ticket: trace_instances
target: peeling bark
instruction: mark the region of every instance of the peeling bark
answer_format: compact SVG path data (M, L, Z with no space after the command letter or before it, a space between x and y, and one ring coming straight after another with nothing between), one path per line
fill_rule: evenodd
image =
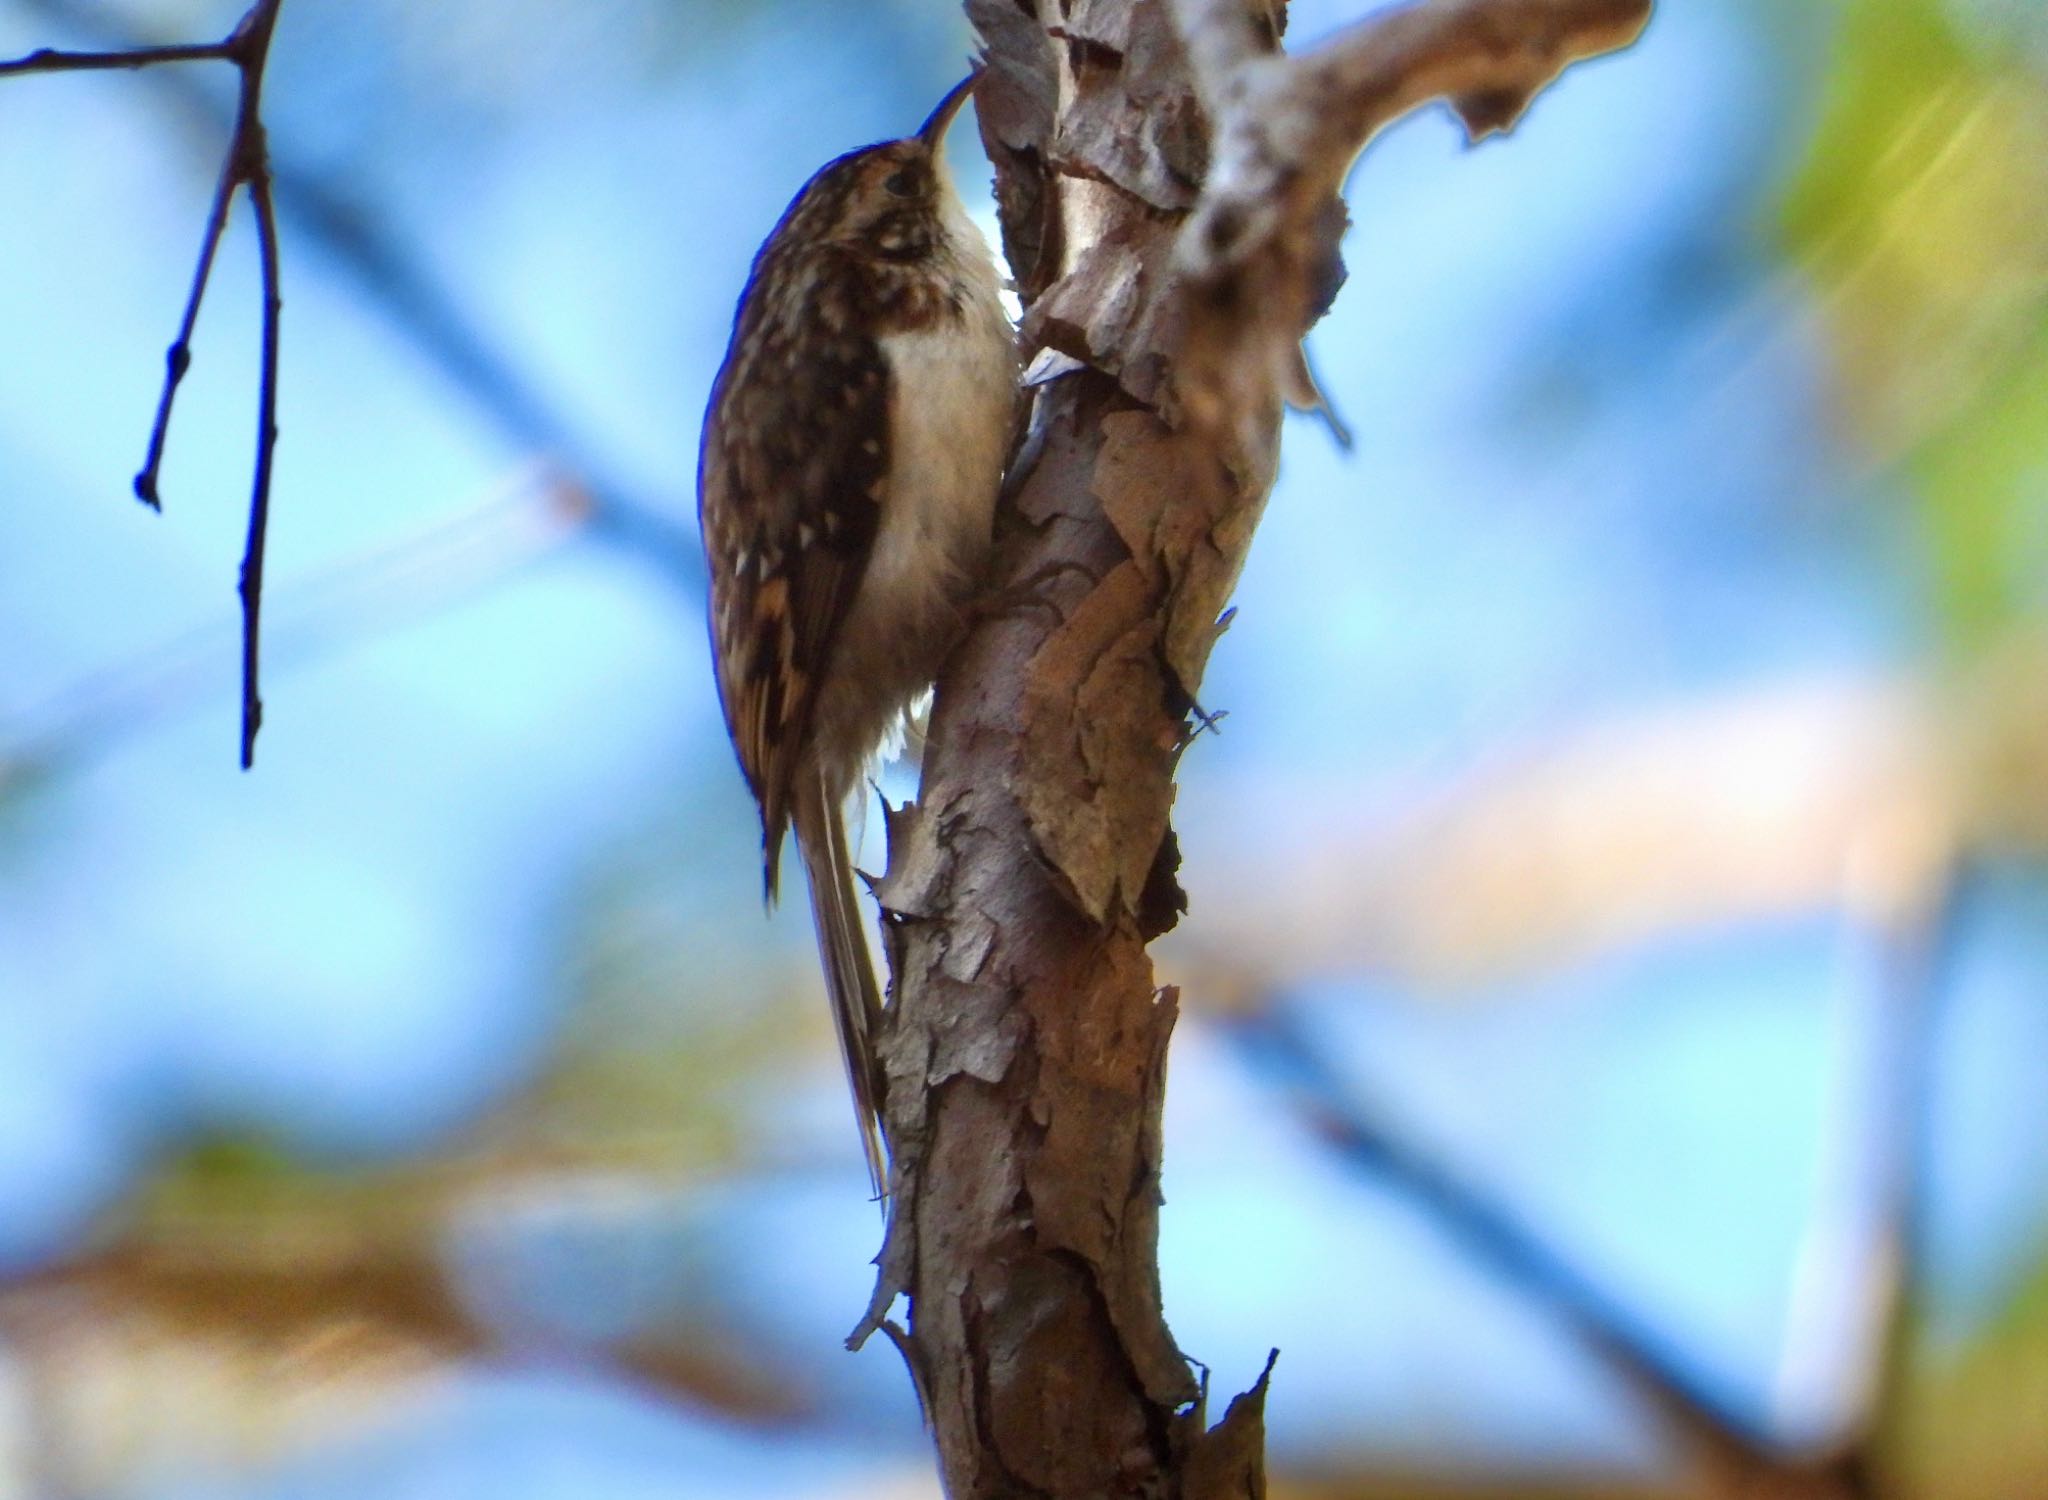
M1032 430L1013 472L994 602L940 679L917 802L889 815L889 869L876 886L895 998L879 1037L893 1192L874 1299L852 1342L884 1329L905 1353L933 1428L949 1496L1263 1496L1263 1374L1216 1425L1161 1312L1156 1254L1165 1063L1179 996L1156 986L1146 947L1184 909L1170 824L1174 766L1195 725L1200 680L1274 476L1283 399L1303 396L1298 341L1335 286L1341 172L1373 128L1434 94L1486 95L1483 118L1508 117L1567 60L1632 38L1649 0L1439 0L1373 19L1298 63L1277 53L1285 12L1274 0L966 0L991 69L977 100L1035 380ZM888 1315L908 1295L907 1331Z

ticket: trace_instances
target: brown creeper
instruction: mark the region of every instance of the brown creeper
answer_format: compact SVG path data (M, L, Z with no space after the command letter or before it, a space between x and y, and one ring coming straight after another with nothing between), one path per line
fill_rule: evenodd
M877 1129L878 1080L871 1046L881 1002L855 896L842 805L885 736L937 673L984 568L1016 396L1016 348L989 249L955 194L943 164L942 139L979 73L950 91L915 135L844 154L818 171L797 195L755 258L704 424L699 470L700 521L711 574L710 634L726 724L763 818L766 898L775 900L782 835L792 825L807 875L820 953L875 1190L887 1191Z

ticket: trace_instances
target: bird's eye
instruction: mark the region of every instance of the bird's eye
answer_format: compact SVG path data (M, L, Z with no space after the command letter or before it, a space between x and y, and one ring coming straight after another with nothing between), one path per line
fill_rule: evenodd
M915 194L917 182L915 173L910 167L897 170L884 180L883 187L886 193L898 198L909 198Z

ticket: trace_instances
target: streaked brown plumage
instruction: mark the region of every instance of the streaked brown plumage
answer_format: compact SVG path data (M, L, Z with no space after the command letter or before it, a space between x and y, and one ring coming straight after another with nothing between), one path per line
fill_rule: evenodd
M886 1191L876 1120L879 1082L870 1047L881 1003L856 901L841 806L880 743L937 672L984 566L1015 396L1015 347L989 251L953 192L940 155L944 132L974 86L972 76L944 99L917 135L848 153L827 164L802 188L756 257L707 413L699 464L700 521L711 571L711 636L725 720L763 821L765 893L775 900L782 836L793 826L808 878L822 961L876 1191Z

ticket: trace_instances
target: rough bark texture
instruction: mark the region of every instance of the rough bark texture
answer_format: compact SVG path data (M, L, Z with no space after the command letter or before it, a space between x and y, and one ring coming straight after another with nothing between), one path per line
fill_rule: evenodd
M1649 0L1440 0L1362 27L1298 62L1276 52L1285 14L1276 0L966 0L991 69L976 100L1018 288L1034 399L1030 435L1014 467L993 603L940 681L918 802L890 814L888 871L877 885L895 997L880 1042L894 1189L875 1299L854 1340L883 1329L904 1349L936 1437L947 1492L954 1497L1263 1496L1263 1375L1215 1427L1161 1313L1156 1256L1165 1062L1178 996L1156 987L1146 947L1183 909L1170 826L1174 765L1196 721L1199 683L1274 474L1283 397L1304 395L1297 344L1337 283L1338 182L1373 127L1439 89L1484 88L1489 122L1579 54L1632 37ZM1295 129L1354 77L1363 91L1338 134ZM887 1318L907 1293L909 1329Z

